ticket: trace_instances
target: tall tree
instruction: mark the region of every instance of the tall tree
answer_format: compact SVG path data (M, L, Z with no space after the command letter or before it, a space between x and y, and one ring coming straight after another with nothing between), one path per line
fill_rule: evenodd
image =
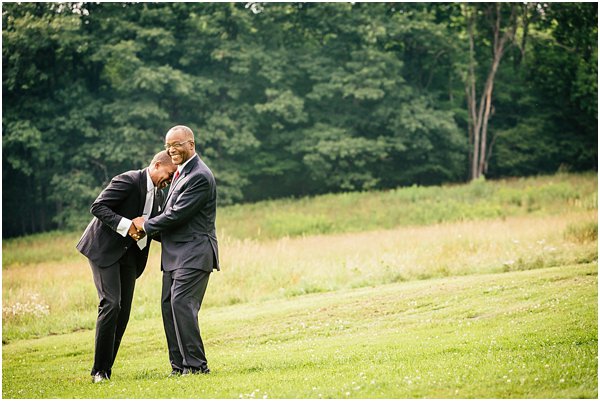
M465 74L465 88L469 120L469 141L471 145L470 160L470 179L475 179L486 173L491 149L488 136L488 125L493 106L493 93L496 76L501 62L508 47L516 42L516 36L518 28L527 21L528 6L515 3L500 3L470 4L466 3L462 5L467 27L467 33L469 45L469 55L468 68ZM478 101L476 42L478 36L481 41L489 38L491 59L485 64L489 65L483 86L480 89L480 96ZM488 38L480 37L482 31ZM480 31L476 32L479 27Z

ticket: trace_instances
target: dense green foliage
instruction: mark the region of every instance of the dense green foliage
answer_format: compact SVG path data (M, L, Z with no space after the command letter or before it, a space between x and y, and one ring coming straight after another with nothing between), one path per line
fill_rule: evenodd
M113 174L146 165L154 153L160 150L166 129L175 124L186 124L197 132L197 149L213 170L218 181L221 205L273 198L464 181L468 176L468 115L464 97L469 44L466 39L465 6L476 17L475 54L477 85L482 86L489 66L490 32L486 6L437 3L180 3L9 3L2 5L3 107L3 235L7 237L52 229L83 228L89 217L88 206ZM585 170L597 168L597 3L551 3L529 7L515 38L507 49L497 75L490 128L491 155L487 177L536 174L564 169Z

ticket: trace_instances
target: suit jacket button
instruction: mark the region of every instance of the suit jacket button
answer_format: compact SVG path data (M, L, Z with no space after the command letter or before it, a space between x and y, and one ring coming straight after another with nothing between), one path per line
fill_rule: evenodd
M129 248L126 246L123 248L126 250Z

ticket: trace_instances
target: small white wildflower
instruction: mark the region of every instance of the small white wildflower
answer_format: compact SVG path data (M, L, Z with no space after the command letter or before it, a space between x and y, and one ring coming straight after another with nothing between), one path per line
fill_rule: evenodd
M30 295L30 299L23 303L17 302L11 306L3 307L3 315L8 316L13 316L25 315L30 314L39 317L47 315L50 313L50 307L41 299L40 294L34 293Z

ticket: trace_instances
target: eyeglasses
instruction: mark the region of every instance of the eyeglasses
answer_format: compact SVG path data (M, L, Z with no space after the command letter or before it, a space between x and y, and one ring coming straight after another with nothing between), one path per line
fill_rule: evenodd
M187 141L172 143L173 144L166 143L164 146L166 150L168 150L172 147L179 148L183 146L185 144L189 142L194 142L191 140L187 140Z

